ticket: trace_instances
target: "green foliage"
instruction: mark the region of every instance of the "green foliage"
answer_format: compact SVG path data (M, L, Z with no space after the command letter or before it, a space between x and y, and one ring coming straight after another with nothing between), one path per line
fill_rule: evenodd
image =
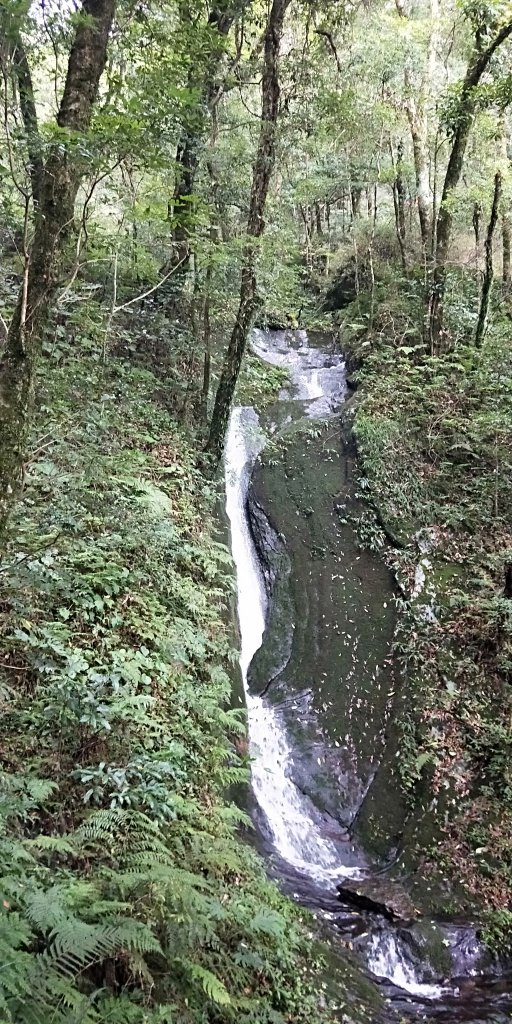
M414 293L409 284L377 305L372 330L353 329L353 355L359 363L354 432L360 458L360 492L369 502L368 522L379 520L401 548L387 551L403 596L396 599L400 615L393 649L405 674L399 723L400 737L396 773L414 817L421 817L426 806L440 824L433 859L457 881L463 875L469 893L495 908L507 901L512 879L509 835L512 818L512 779L510 773L512 745L512 610L505 588L505 568L511 562L512 538L512 390L512 353L508 321L494 309L484 347L478 354L469 344L472 289L454 292L463 312L458 318L460 336L451 353L439 358L429 357L421 345L404 343L403 325L414 327L417 312ZM507 946L506 922L497 922L487 930L490 944ZM417 590L417 567L421 559L424 580ZM372 543L371 531L365 530L367 543Z
M482 937L490 950L501 955L510 955L512 952L512 912L506 909L501 909L495 911L489 915L482 933Z
M256 356L250 354L246 357L237 387L236 403L241 405L250 404L260 409L271 402L276 400L280 391L284 388L289 381L289 377L285 369L267 364Z
M245 731L243 712L229 707L232 648L224 611L233 585L228 551L213 538L215 490L196 469L194 441L170 417L166 390L153 374L115 357L103 367L92 348L77 361L63 341L59 364L47 361L39 383L39 405L23 500L16 512L9 548L1 566L0 676L3 731L0 825L2 871L0 1017L11 1024L198 1022L293 1020L313 1023L328 1019L318 1003L312 980L315 968L298 912L265 878L259 861L235 834L248 817L227 802L229 787L248 778L247 761L238 755L232 741Z

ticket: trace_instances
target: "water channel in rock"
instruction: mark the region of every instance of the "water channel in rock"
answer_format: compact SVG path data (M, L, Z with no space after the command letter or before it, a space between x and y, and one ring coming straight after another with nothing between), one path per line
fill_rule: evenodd
M453 1022L510 1021L512 1002L509 983L496 966L485 962L472 923L422 920L407 926L339 902L337 886L345 880L373 878L385 888L387 869L396 857L404 818L397 793L393 788L389 762L399 754L393 728L398 686L389 652L394 628L393 580L378 555L360 546L352 518L358 501L352 472L353 454L341 441L340 414L347 396L343 358L327 335L308 337L306 332L253 331L252 348L264 361L287 368L290 384L261 422L253 407L233 408L225 452L226 505L237 577L240 665L247 706L255 824L270 870L294 896L317 913L337 935L357 948L371 975L384 987L392 1020L403 1018Z

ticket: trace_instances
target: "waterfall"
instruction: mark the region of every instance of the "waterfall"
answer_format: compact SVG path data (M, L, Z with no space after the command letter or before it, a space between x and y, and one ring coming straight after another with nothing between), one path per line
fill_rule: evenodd
M246 697L253 792L266 821L275 850L289 864L314 880L331 880L356 874L356 869L342 865L343 851L341 845L321 834L326 823L310 799L299 791L287 774L291 751L285 730L276 709L263 699L250 693L247 686L247 673L252 658L261 645L264 633L267 603L264 585L246 514L246 503L249 478L255 458L264 443L256 414L252 408L235 407L232 413L228 431L225 455L226 507L231 529L231 547L237 575L238 614L241 642L240 665Z
M387 931L372 936L370 943L368 957L368 965L370 970L379 977L388 979L396 986L416 996L431 999L435 999L452 990L439 985L423 983L419 981L414 969L407 961L399 945L393 932Z
M231 549L236 569L238 618L240 633L240 668L246 697L253 792L265 823L264 829L278 856L304 879L335 895L336 880L362 873L347 862L347 846L332 837L332 830L326 827L326 820L310 798L298 789L291 777L292 749L280 711L268 699L249 693L247 681L249 667L264 638L267 612L267 594L247 515L247 494L254 463L266 442L255 409L249 407L235 407L231 415L225 449L226 510L231 528ZM345 390L344 366L331 355L309 346L306 332L287 333L254 331L252 347L266 362L288 368L290 382L282 396L288 405L297 403L298 415L324 418L339 409ZM404 942L395 929L378 918L370 925L365 944L368 967L374 975L386 979L412 997L416 1003L455 998L458 988L431 983L432 971L417 972ZM459 954L454 959L459 973L477 974L479 951L466 937L446 932L446 945Z

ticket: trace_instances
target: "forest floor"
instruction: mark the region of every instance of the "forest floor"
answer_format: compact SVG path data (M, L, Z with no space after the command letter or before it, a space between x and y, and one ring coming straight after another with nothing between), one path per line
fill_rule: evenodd
M483 905L491 911L487 934L490 943L503 948L512 944L512 915L507 911L512 889L512 602L506 586L506 568L512 559L512 340L509 318L496 312L480 353L459 339L451 354L438 358L425 357L417 327L422 282L406 279L389 288L389 280L376 288L371 327L368 295L361 295L346 312L343 342L357 386L353 431L359 455L360 488L370 501L365 541L384 549L400 584L400 622L394 649L403 671L406 696L398 777L410 800L413 839L422 850L422 868L442 882L444 911L461 909L460 880L464 879L462 903Z

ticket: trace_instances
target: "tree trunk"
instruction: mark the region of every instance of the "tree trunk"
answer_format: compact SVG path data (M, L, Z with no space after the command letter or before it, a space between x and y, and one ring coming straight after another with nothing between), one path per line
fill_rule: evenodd
M451 198L460 180L467 143L476 113L477 87L495 52L499 47L512 33L512 18L500 30L486 49L482 51L477 42L465 76L458 107L455 131L443 187L441 202L437 218L436 232L435 264L428 296L428 313L431 353L439 355L446 347L443 304L446 286L446 277L448 256L452 233L453 217Z
M61 256L72 226L75 200L81 178L87 166L75 153L74 136L88 130L102 72L105 66L108 40L114 14L115 0L84 0L69 58L65 85L57 120L61 132L58 142L51 148L44 168L32 250L28 256L23 282L0 362L0 537L4 530L12 502L21 484L35 372L40 353L43 329L57 289ZM65 145L66 130L72 139L70 148Z
M404 147L403 142L401 139L398 144L397 153L396 178L396 183L398 207L398 219L400 236L405 243L406 237L406 223L405 208L406 190L403 175L403 169Z
M485 334L490 297L494 275L493 258L493 238L498 220L500 202L502 190L502 175L498 171L495 176L492 208L485 241L485 266L481 298L479 313L475 337L475 344L477 348L481 347Z
M482 213L482 204L478 201L474 204L472 221L475 237L475 243L477 255L477 266L478 264L478 258L480 242L480 229Z
M219 36L207 58L200 89L199 109L194 111L194 122L192 127L184 127L177 146L175 186L170 208L174 225L172 233L174 248L172 264L181 264L181 271L185 270L190 254L190 239L194 232L194 208L193 199L195 179L207 133L206 129L208 120L218 100L222 87L218 80L218 73L225 50L225 40L237 16L241 15L252 0L234 0L224 11L221 6L213 8L208 17L208 25ZM195 66L189 73L189 85L193 90L198 88L198 70ZM186 4L184 17L191 20Z
M359 219L361 215L361 201L362 189L359 187L351 187L350 193L351 207L351 219L354 220Z
M28 158L28 168L31 184L34 207L40 203L44 170L41 144L31 71L20 33L19 26L16 22L13 14L4 9L0 13L0 21L3 53L10 61L19 96L19 106L23 121Z
M257 241L264 232L264 213L270 182L276 159L276 129L279 110L280 87L279 76L279 54L285 14L291 0L273 0L266 29L264 47L264 66L262 82L262 106L261 123L257 154L254 166L246 240L243 256L239 307L218 386L206 449L217 463L220 459L222 452L234 393L248 337L259 303L257 292L256 267L258 246Z
M203 371L203 377L200 408L201 421L204 427L207 423L208 417L208 403L210 386L211 368L211 332L210 309L210 299L212 280L212 267L210 261L207 268L203 314L203 330L204 348Z
M392 143L390 139L389 147L394 176L392 187L393 201L396 233L401 255L402 267L405 272L407 268L405 245L406 228L405 223L405 189L402 175L403 157L403 145L401 141L398 150L398 159L395 159Z
M504 570L504 587L503 596L508 599L512 599L512 562L506 562Z
M428 135L429 131L428 102L436 69L436 57L439 20L439 0L430 0L430 29L426 61L420 85L415 91L410 67L404 70L404 81L406 92L406 100L405 107L411 135L416 184L416 196L422 245L425 256L430 252L432 231L430 178L429 171L429 154ZM411 18L411 12L402 0L395 0L397 10L402 18Z
M505 288L510 288L511 280L511 257L512 243L511 220L509 214L504 214L502 218L502 278Z
M427 131L428 127L425 115L418 116L415 106L411 101L407 106L407 110L412 140L416 185L416 195L422 245L424 253L429 252L431 237L431 201L429 175Z
M314 207L315 211L316 226L317 236L323 236L322 211L321 206L319 202L316 202Z

